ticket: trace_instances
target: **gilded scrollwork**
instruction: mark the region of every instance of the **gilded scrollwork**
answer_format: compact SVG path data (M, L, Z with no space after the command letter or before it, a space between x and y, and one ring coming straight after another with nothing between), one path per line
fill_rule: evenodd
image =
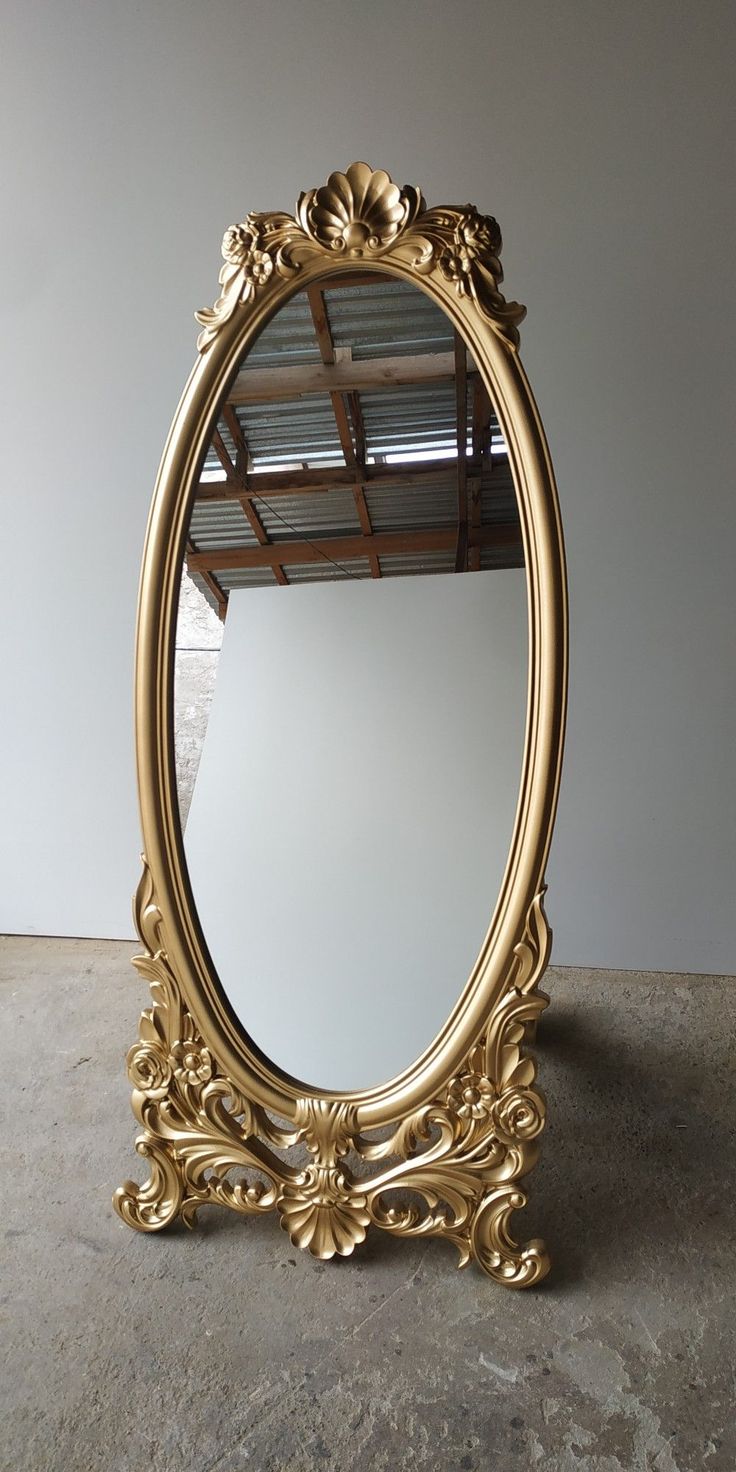
M439 1099L427 1103L381 1138L360 1131L357 1105L340 1098L298 1098L291 1127L280 1126L264 1109L244 1097L221 1073L182 1000L167 957L161 917L146 861L134 908L144 952L134 963L151 986L153 1005L142 1014L139 1041L127 1054L134 1112L143 1129L135 1147L150 1166L150 1179L142 1188L128 1181L115 1195L115 1206L124 1221L142 1231L158 1231L179 1216L191 1227L199 1206L218 1203L248 1214L276 1209L293 1243L322 1259L351 1254L372 1225L402 1237L442 1237L455 1244L462 1267L474 1259L490 1276L512 1286L525 1286L542 1278L549 1267L543 1244L533 1241L519 1248L508 1233L509 1216L526 1202L516 1183L535 1162L537 1137L544 1124L544 1101L534 1086L535 1062L521 1051L526 1025L544 1009L547 999L534 988L550 943L540 895L535 899L523 939L511 958L512 983L502 994L483 1033ZM306 1165L289 1164L289 1152L303 1145L309 1158Z
M338 259L373 263L389 255L423 276L437 270L461 297L470 297L486 321L508 346L515 349L519 341L518 326L526 311L519 303L506 301L501 292L501 233L495 218L481 214L472 206L425 210L421 192L413 186L398 187L385 172L358 161L343 172L333 172L326 184L299 196L294 217L280 213L251 214L225 232L222 245L224 262L219 278L221 293L213 307L195 313L203 329L197 343L204 352L240 305L246 305L280 278L291 277L309 262L330 266Z

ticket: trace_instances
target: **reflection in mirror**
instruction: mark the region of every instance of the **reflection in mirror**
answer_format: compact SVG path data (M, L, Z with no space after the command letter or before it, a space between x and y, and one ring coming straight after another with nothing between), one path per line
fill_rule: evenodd
M527 648L526 584L518 509L503 438L484 384L465 345L441 310L416 287L371 272L325 279L291 299L256 340L223 403L193 501L176 635L176 757L186 862L203 934L229 1004L256 1045L283 1071L325 1090L372 1088L406 1069L431 1043L459 999L488 929L504 873L517 802L526 718Z

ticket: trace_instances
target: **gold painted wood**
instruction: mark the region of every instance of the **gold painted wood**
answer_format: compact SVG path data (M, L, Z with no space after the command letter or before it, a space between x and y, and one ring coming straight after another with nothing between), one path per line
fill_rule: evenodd
M152 1006L142 1014L139 1039L127 1057L134 1112L142 1130L135 1145L151 1171L143 1187L127 1181L115 1194L115 1208L128 1225L155 1232L179 1217L191 1227L200 1205L218 1203L248 1214L276 1209L293 1242L321 1259L351 1252L372 1226L407 1237L442 1236L456 1245L462 1266L472 1259L495 1280L511 1286L527 1286L543 1278L550 1266L543 1242L515 1243L510 1218L527 1201L519 1183L534 1163L546 1108L524 1046L548 1000L538 988L552 941L543 911L544 873L557 801L565 712L567 619L563 543L553 475L539 415L518 358L518 326L525 309L501 296L500 234L496 221L469 207L426 210L418 189L396 187L386 173L357 163L299 198L295 215L254 213L225 233L219 299L201 314L200 352L167 440L150 515L141 580L136 662L136 727L140 801L146 858L134 910L144 950L134 963L151 988ZM295 291L371 273L374 268L420 286L444 310L467 345L499 415L518 497L529 589L529 703L519 802L505 876L477 961L447 1022L431 1046L398 1077L364 1093L326 1095L285 1075L259 1052L230 1011L199 927L183 854L174 765L172 690L177 597L190 507L202 458L238 364L264 325Z

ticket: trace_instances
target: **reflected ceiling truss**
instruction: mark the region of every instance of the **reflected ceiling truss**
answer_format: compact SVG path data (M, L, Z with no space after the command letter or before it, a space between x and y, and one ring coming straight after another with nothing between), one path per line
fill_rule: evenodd
M341 289L351 289L353 299L375 291L377 276L356 274L314 284L306 292L314 351L310 361L290 361L288 347L278 363L260 367L256 352L235 379L223 408L201 479L195 489L194 508L186 550L188 571L223 620L231 587L354 576L379 578L392 574L523 566L521 531L508 461L487 390L460 335L442 318L446 344L384 343L374 354L335 341L329 306ZM251 452L248 414L267 415L275 406L283 416L293 409L293 441L280 457L288 468L269 468ZM395 446L370 449L363 405L388 393L395 395ZM300 438L309 415L329 403L336 449L330 454L311 454ZM310 527L309 512L318 498L343 496L352 495L354 523L325 532L323 515ZM453 422L440 450L432 452L432 404L446 403L454 388ZM424 432L408 445L402 423L402 393L409 393L414 414L423 412ZM393 509L390 529L374 524L370 504L373 491L390 490ZM241 508L242 518L221 521L228 534L218 535L218 511L226 518L231 507ZM383 279L383 288L407 290ZM305 508L297 518L293 505Z

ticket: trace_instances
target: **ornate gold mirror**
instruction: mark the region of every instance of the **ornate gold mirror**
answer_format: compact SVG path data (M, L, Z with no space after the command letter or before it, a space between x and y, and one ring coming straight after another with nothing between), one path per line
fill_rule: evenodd
M502 297L499 226L470 206L426 210L420 194L359 163L299 198L296 214L252 214L224 235L220 299L200 314L199 356L171 428L154 495L141 577L136 680L137 751L145 856L135 918L145 952L135 962L154 994L127 1062L150 1181L119 1188L114 1205L129 1225L152 1232L213 1202L250 1214L276 1209L293 1242L323 1259L352 1252L373 1225L399 1236L445 1237L502 1283L523 1287L544 1277L549 1263L542 1241L515 1244L508 1219L526 1201L518 1183L534 1162L546 1111L527 1049L547 998L538 989L551 943L541 901L561 766L566 674L566 606L562 536L548 448L517 349L523 307ZM212 686L191 706L184 637L192 611L214 627Z

